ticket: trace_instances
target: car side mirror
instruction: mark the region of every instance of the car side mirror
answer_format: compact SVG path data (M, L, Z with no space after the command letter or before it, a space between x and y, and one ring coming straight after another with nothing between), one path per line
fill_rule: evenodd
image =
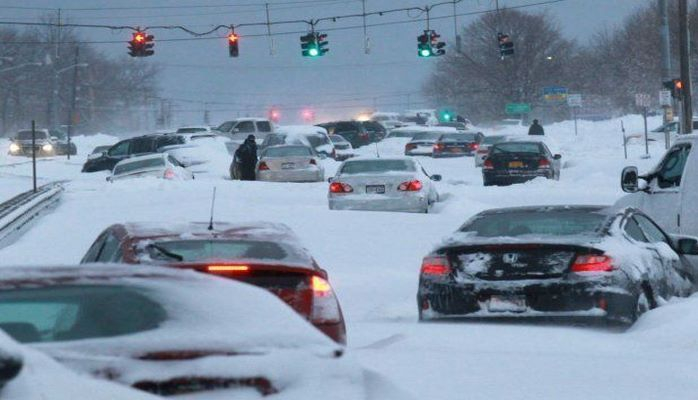
M676 240L676 249L679 254L690 255L698 255L698 238L688 237L681 237Z
M107 176L106 179L107 182L112 182L112 178L111 176Z
M435 175L431 175L430 178L433 182L434 181L438 182L442 180L442 175L438 174L433 174Z
M638 181L639 177L637 167L633 166L629 166L624 168L621 175L621 187L624 192L629 193L635 193L639 191L639 185Z
M240 129L238 128L233 128L232 131L232 133L239 133L240 131Z
M9 382L18 376L23 366L23 360L17 356L11 356L7 355L0 358L0 389L2 388Z
M563 157L559 154L555 154L553 157L554 160L559 160Z
M332 177L330 177L327 179L328 183L332 183L334 180L334 178Z

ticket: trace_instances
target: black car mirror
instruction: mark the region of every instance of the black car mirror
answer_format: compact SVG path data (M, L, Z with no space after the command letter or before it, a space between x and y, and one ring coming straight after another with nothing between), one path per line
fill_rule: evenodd
M327 183L332 183L334 179L333 177L329 177L327 181L329 182Z
M435 175L431 175L430 178L433 182L434 181L438 182L442 180L442 175L438 174L433 174Z
M638 171L637 167L633 166L629 166L624 168L621 175L621 187L624 192L629 193L635 193L639 191L638 175Z
M559 154L555 154L553 157L554 160L559 160L563 157Z
M698 238L682 237L676 241L677 245L677 249L680 254L689 255L698 255Z
M17 376L20 372L23 366L23 362L20 358L13 356L4 356L0 358L0 388L4 387L5 385Z

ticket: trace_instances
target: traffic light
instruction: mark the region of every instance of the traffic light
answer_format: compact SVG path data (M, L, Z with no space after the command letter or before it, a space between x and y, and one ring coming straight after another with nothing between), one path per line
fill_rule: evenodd
M514 44L509 36L500 32L497 35L499 45L500 53L501 58L504 59L505 57L514 55Z
M434 31L432 30L430 34L430 43L432 50L433 55L438 56L440 56L445 54L445 42L440 41L441 36Z
M314 32L311 32L307 34L300 37L301 43L302 55L305 57L315 57L324 56L329 50L326 46L328 45L327 34L322 34Z
M280 111L275 107L273 107L269 110L268 115L268 119L275 123L278 123L280 119L281 115Z
M425 30L423 34L417 37L418 43L418 57L432 57L432 51L430 39L430 31Z
M238 57L239 55L239 36L233 32L231 32L228 36L229 53L230 57Z
M133 57L146 57L155 54L153 49L154 45L153 41L154 37L153 35L148 35L146 32L138 30L132 34L132 38L128 46L129 52L128 54Z
M679 99L682 99L683 93L683 83L681 79L673 79L672 82L672 97Z

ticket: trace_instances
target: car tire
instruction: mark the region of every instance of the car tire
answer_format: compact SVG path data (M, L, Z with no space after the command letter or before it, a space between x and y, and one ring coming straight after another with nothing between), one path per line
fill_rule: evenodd
M492 181L488 179L483 177L483 182L484 186L493 186L493 182Z

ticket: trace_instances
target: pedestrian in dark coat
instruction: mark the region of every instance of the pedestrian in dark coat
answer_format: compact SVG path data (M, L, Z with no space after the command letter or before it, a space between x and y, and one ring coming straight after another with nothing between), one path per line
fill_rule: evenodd
M529 129L528 135L544 135L544 130L537 119L534 119L532 124Z
M258 159L257 154L257 147L254 135L249 135L242 145L238 149L235 154L235 157L239 164L240 180L246 180L251 181L256 180L256 175L255 170Z

